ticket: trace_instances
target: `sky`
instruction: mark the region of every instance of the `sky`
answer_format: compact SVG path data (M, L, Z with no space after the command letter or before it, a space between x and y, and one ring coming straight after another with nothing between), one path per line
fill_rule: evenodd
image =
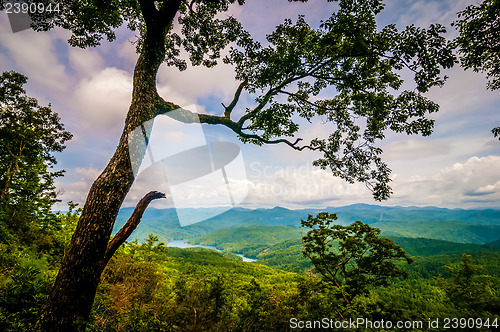
M487 91L485 74L466 71L458 66L444 72L449 78L444 87L431 89L426 95L440 105L440 111L431 117L436 120L434 132L430 137L389 134L379 145L384 151L383 158L391 168L393 194L390 199L381 203L375 202L364 184L350 184L312 166L312 161L322 156L312 152L297 152L284 145L256 146L240 143L228 128L202 125L203 138L209 142L229 142L237 145L245 172L228 185L245 189L238 196L239 206L250 208L281 206L291 208L317 208L363 203L393 206L434 206L450 208L500 208L500 141L492 136L491 129L500 124L500 91ZM58 168L67 171L56 183L62 209L68 200L83 204L91 184L103 169L116 148L131 99L132 75L137 56L133 42L137 37L124 27L118 29L116 42L104 42L99 47L84 50L68 46L69 32L59 29L48 32L25 31L12 33L6 13L0 14L0 71L15 70L29 77L27 94L38 99L41 105L51 104L53 110L59 114L66 127L74 136L62 153L57 154ZM184 107L191 105L200 113L222 114L221 103L229 104L237 86L232 67L222 64L214 68L190 67L184 72L163 65L158 72L158 91L162 97ZM311 0L307 3L290 3L285 0L253 0L244 6L232 8L231 12L256 39L262 39L287 17L294 20L301 13L312 26L327 18L334 5L325 1ZM386 0L386 7L378 20L380 26L394 23L401 29L410 24L425 27L436 21L448 27L448 39L457 35L450 23L456 18L456 13L474 2L462 0ZM152 173L138 178L122 206L133 206L149 190L158 190L158 178ZM216 190L225 191L226 187L208 190L205 183L203 192L195 196L184 196L184 207L213 207L223 204ZM329 126L318 122L303 128L300 133L305 138L328 135ZM173 141L188 149L189 129L165 131L169 141ZM153 202L152 206L160 208L175 206L174 187L163 184L162 190L167 191L168 199ZM236 115L252 102L248 96L243 96Z

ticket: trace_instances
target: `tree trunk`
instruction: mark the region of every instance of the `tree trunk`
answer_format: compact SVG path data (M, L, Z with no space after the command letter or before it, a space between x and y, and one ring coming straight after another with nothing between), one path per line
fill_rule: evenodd
M165 34L178 9L180 1L175 0L170 2L170 8L160 13L154 9L153 2L141 1L141 8L146 22L147 30L139 58L134 71L132 101L118 146L107 166L91 187L84 206L77 226L63 260L49 299L41 309L35 329L45 331L78 331L83 329L91 311L92 305L105 263L105 254L116 217L120 207L134 180L128 146L128 135L137 127L157 114L158 98L156 87L156 73L165 56ZM142 160L142 156L134 156Z
M103 267L103 259L117 213L133 181L133 176L128 155L126 133L124 133L116 152L106 168L94 183L91 188L75 231L68 249L65 255L50 296L40 313L37 328L46 331L77 331L83 326L90 313L95 294Z

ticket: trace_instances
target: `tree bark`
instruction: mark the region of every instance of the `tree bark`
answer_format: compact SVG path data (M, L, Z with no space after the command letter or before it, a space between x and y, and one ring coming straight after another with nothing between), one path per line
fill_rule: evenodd
M123 244L136 228L139 224L141 220L143 214L147 207L153 200L167 197L163 193L155 191L151 191L142 198L137 205L133 212L131 216L123 227L117 232L113 238L108 244L104 259L103 265L106 266L109 261L119 247Z
M165 38L166 32L179 8L180 0L171 0L161 12L156 9L153 1L142 0L140 3L147 29L140 54L134 70L132 102L128 112L121 138L113 156L104 170L91 187L79 220L48 300L40 311L35 329L45 331L78 331L83 330L90 314L96 292L105 263L105 256L113 226L120 207L134 180L128 146L128 135L138 126L155 116L158 103L158 95L156 89L156 74L165 56ZM137 159L143 156L132 156ZM176 108L172 103L172 109Z

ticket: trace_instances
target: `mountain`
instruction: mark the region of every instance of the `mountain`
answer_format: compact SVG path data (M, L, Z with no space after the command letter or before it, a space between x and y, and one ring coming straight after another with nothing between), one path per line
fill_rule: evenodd
M487 225L500 225L500 210L492 209L484 209L480 210L476 209L469 210L463 209L452 209L433 207L402 207L398 206L392 207L363 204L356 204L342 207L329 207L324 210L331 213L337 213L341 221L350 223L359 220L369 223L380 222L403 221L412 222L435 221L460 221L468 223Z
M500 249L500 239L497 240L486 244L485 246L489 248L496 248Z
M348 225L357 220L363 221L381 229L386 236L414 237L423 237L465 243L487 243L500 239L500 210L487 209L481 210L450 209L431 207L392 207L362 204L355 204L350 206L336 207L330 207L323 209L310 209L292 210L280 207L269 209L255 209L235 208L205 221L184 227L180 227L175 209L159 209L151 208L147 209L137 230L132 234L131 239L137 238L142 241L150 232L158 235L161 241L192 238L210 233L219 230L250 226L288 226L299 228L301 219L306 219L308 214L315 214L322 211L338 214L338 224ZM114 230L114 234L121 228L131 214L134 208L125 208L120 210ZM210 208L200 208L190 209L189 213L210 214Z
M404 249L410 256L425 256L448 255L477 252L490 251L491 248L486 245L482 245L471 243L461 243L432 239L422 238L389 237L389 238Z

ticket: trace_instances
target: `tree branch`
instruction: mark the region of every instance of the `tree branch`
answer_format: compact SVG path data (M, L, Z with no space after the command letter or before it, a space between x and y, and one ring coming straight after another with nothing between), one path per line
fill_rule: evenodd
M231 113L239 100L240 97L243 89L246 85L247 83L246 79L245 81L241 82L236 91L233 99L230 104L226 107L225 108L224 117L228 118L229 120Z
M110 259L123 242L124 243L139 224L144 212L151 201L157 199L166 197L164 193L159 192L155 191L152 191L147 194L140 200L131 216L126 223L117 233L109 243L108 243L103 263L103 267L106 266Z
M224 116L219 116L207 114L197 114L200 123L219 125L224 125L243 138L256 140L264 144L275 144L284 143L296 150L300 151L307 149L314 151L319 150L326 153L325 149L319 145L315 147L308 145L299 146L298 143L304 139L298 138L293 142L286 139L282 139L270 140L256 134L251 134L243 132L242 123L241 118L237 123ZM186 123L193 123L197 120L194 113L188 110L184 110L179 106L174 105L164 100L158 95L157 111L156 114L165 114L175 109L177 109L185 111L177 115L176 120Z

